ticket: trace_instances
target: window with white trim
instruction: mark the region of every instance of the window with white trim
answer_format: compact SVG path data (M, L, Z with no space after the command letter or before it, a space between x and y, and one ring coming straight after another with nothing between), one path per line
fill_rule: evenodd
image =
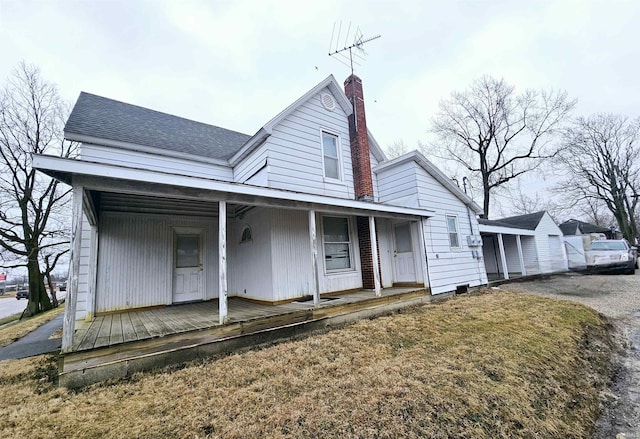
M322 138L323 159L324 169L324 177L339 180L341 179L339 153L339 147L338 136L322 131Z
M349 225L349 219L346 217L334 217L326 216L322 218L323 222L323 241L324 247L325 267L327 272L352 269L352 263L351 250L352 246Z
M446 218L448 234L450 246L453 249L457 249L461 248L461 244L458 225L458 221L456 216L452 215L447 215Z

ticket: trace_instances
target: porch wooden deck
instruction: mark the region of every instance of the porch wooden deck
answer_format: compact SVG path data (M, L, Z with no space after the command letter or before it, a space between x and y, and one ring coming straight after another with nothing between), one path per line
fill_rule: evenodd
M176 334L219 327L218 306L217 299L213 301L176 305L153 309L133 311L95 317L91 322L80 321L76 323L73 346L71 352L85 351ZM419 287L396 287L383 289L381 298L376 298L372 291L359 291L322 297L319 308L314 308L313 301L288 303L279 305L258 304L233 297L228 299L228 324L241 323L253 327L259 326L263 328L311 318L307 311L314 311L315 317L323 315L322 310L332 309L332 314L351 307L355 304L366 302L370 304L388 301L390 298L425 290ZM249 332L246 327L242 332Z

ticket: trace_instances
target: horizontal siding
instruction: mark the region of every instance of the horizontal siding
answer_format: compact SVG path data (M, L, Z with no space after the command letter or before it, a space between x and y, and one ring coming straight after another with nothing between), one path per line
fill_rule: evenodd
M377 173L378 200L382 203L394 204L395 202L413 197L414 203L403 204L408 207L418 207L417 203L418 189L414 164L410 162L389 168Z
M536 229L536 244L540 268L540 272L546 273L565 270L567 267L566 257L563 252L563 248L560 244L563 235L560 229L548 214L545 214L540 221Z
M424 229L427 253L430 285L433 294L437 294L455 290L456 286L468 284L472 287L488 283L483 260L474 258L472 254L473 250L483 251L478 247L470 248L467 243L467 236L472 234L478 235L478 224L474 214L468 211L465 204L418 165L414 164L415 168L420 206L435 211L434 215L426 220ZM446 219L446 215L454 215L457 219L462 249L450 249Z
M233 173L235 182L245 182L263 167L268 156L268 149L265 143L263 144L254 151L234 167Z
M83 213L80 255L80 263L78 277L78 285L75 320L85 319L87 312L87 299L89 292L89 271L91 243L91 227L88 220Z
M304 103L275 127L264 145L268 149L269 165L269 180L269 187L343 198L354 198L353 175L349 139L348 123L346 115L338 105L333 111L327 111L321 106L318 94ZM338 183L329 180L325 181L322 158L321 132L323 129L339 136L342 181ZM322 92L330 92L327 88Z
M138 168L174 174L201 177L225 181L233 181L233 171L231 167L206 163L197 161L133 151L84 143L80 149L80 156L82 160L101 163Z

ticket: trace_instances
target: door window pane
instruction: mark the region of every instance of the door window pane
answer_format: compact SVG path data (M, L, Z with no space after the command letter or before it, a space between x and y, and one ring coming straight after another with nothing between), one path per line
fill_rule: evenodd
M200 243L200 239L199 235L177 235L176 240L176 268L189 267L194 267L200 265L200 249L199 251Z
M411 239L410 228L409 224L403 224L395 227L396 243L396 252L400 253L412 252Z

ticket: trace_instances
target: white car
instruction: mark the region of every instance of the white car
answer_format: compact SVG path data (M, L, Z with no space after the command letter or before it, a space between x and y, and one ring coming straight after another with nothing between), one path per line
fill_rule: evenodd
M585 252L586 260L587 270L600 272L607 271L620 271L626 274L634 274L635 270L638 266L637 255L637 249L629 245L628 241L623 239L619 240L595 240L591 242L591 249Z

